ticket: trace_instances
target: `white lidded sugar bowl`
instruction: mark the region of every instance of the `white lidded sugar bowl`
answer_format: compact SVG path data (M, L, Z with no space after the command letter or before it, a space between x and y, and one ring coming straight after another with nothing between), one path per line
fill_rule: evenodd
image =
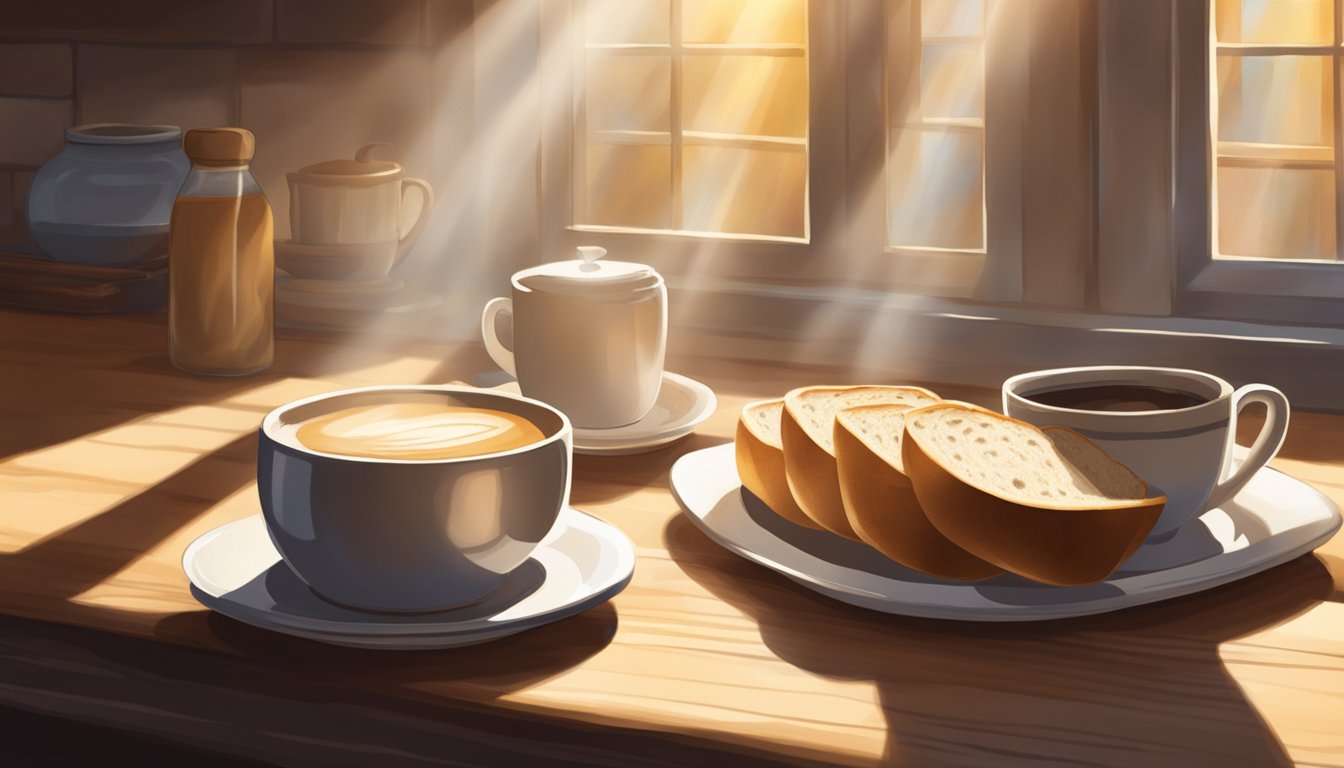
M550 403L566 413L576 427L587 429L615 428L639 421L654 407L662 381L668 320L667 291L663 278L653 268L639 263L603 260L606 250L600 247L586 246L578 248L579 259L549 263L517 272L511 277L512 298L495 298L486 304L482 318L482 334L487 351L500 367L516 377L523 395ZM501 319L512 324L512 347L504 345L497 326Z

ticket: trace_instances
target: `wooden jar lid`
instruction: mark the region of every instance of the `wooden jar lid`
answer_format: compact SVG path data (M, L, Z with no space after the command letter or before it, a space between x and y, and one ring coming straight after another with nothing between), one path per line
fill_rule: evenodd
M255 147L255 137L247 129L228 127L187 130L183 140L183 149L193 162L202 166L225 167L245 165L253 158Z

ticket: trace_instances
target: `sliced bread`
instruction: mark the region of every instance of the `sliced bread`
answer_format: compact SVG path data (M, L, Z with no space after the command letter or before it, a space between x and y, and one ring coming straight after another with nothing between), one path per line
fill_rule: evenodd
M823 528L852 539L861 540L848 521L841 496L834 451L834 414L845 408L868 404L892 404L923 405L938 402L941 398L928 390L915 387L880 386L816 386L792 390L785 396L781 425L781 435L788 485L796 502L804 513Z
M1136 550L1156 522L1167 499L1150 496L1146 482L1077 432L1061 427L1040 428L992 412L947 403L917 409L906 414L901 457L919 503L932 524L950 540L979 558L1027 578L1054 585L1076 585L1102 581Z
M860 538L896 562L923 573L947 579L976 580L1000 574L1003 569L974 556L951 541L931 524L919 504L912 483L905 473L901 453L905 415L912 407L905 404L880 404L848 408L837 412L834 430L834 446L842 500L848 521Z
M780 433L783 399L751 402L743 407L737 425L735 443L737 469L743 486L767 505L775 513L793 523L815 529L820 527L803 513L794 500L787 483Z

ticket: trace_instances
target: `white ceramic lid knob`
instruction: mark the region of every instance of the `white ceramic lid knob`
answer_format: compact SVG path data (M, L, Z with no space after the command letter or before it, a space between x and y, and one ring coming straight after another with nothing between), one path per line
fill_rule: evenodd
M607 250L599 246L578 246L577 249L578 254L583 263L580 269L585 272L596 271L598 268L595 262L607 254Z

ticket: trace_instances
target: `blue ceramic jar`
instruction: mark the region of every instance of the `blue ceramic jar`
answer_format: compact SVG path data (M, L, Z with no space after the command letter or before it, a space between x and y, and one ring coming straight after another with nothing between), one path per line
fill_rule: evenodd
M95 124L67 129L64 149L39 169L32 180L27 207L29 235L46 254L57 260L84 264L123 265L141 263L167 253L169 223L174 200L191 166L181 147L181 131L177 126L153 125Z

